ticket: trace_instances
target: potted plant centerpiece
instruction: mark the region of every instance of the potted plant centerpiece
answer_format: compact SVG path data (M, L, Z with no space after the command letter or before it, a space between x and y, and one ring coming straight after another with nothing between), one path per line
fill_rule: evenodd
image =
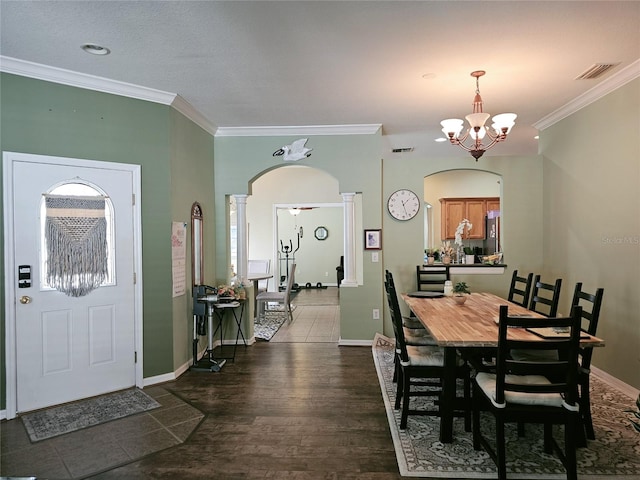
M471 293L466 283L467 282L457 282L453 288L453 297L457 304L461 305L465 303L467 296Z

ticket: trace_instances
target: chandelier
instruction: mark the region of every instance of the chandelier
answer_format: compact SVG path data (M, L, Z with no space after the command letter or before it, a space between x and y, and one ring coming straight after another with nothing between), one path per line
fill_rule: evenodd
M492 119L493 123L490 129L485 127L485 123L491 114L483 112L483 102L480 95L479 84L479 78L485 74L485 71L479 70L469 74L476 79L476 89L473 104L473 112L465 117L469 124L469 127L464 135L460 138L460 134L463 129L464 121L459 119L446 119L441 122L442 130L447 136L451 144L459 146L470 153L477 161L484 153L487 150L493 147L497 143L505 140L508 134L515 123L517 115L513 113L506 113L495 115ZM472 142L469 147L463 143L470 137ZM490 142L487 145L483 144L483 140L486 136Z

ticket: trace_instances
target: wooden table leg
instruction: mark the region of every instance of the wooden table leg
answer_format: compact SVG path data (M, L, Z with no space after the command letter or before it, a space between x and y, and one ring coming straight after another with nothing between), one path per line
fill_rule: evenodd
M253 280L252 283L253 283L254 299L254 318L258 318L258 304L257 300L258 290L259 280Z
M443 443L451 443L453 440L453 421L456 393L456 371L457 355L455 347L444 347L444 373L442 401L440 405L440 441Z

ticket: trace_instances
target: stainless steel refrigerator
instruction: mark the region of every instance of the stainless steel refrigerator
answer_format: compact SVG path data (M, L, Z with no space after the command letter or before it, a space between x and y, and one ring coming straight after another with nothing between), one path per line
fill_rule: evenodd
M485 255L490 255L501 251L500 238L500 210L492 210L487 213L486 220L486 236L483 247Z

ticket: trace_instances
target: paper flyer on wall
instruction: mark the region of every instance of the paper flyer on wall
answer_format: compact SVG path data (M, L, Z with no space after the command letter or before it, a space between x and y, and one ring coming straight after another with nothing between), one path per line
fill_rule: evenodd
M177 297L186 294L186 223L182 222L172 222L171 242L172 248L172 281L173 285L172 289L173 293L172 296Z

